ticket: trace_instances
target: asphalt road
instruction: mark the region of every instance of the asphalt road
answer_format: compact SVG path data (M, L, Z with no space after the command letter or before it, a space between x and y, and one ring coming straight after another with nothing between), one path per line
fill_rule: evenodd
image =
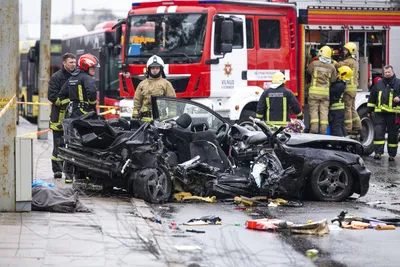
M365 196L350 202L336 203L308 202L299 208L280 207L274 208L255 209L247 212L235 210L235 205L228 203L206 204L179 204L171 203L152 206L162 221L162 233L155 232L162 240L168 240L163 247L168 246L173 249L173 253L166 250L165 254L170 255L174 262L180 262L184 264L167 266L188 266L192 267L205 266L315 266L400 266L400 256L397 252L400 243L399 230L390 231L362 230L350 230L332 231L328 234L321 237L315 236L289 235L249 230L244 227L245 221L251 218L259 218L270 217L288 220L298 223L305 223L310 219L314 221L322 219L332 220L343 210L347 210L351 213L358 216L393 216L393 212L400 214L400 177L399 173L400 157L397 157L395 162L389 162L386 155L382 160L376 161L371 156L363 158L372 173L369 193ZM49 140L39 142L35 139L34 156L35 178L41 178L50 179L51 134ZM209 226L189 227L189 229L204 230L205 234L190 233L184 232L188 227L179 225L193 218L201 217L206 215L215 215L221 217L223 224L219 226ZM19 125L18 130L19 135L36 131L36 127L26 122ZM304 252L310 249L317 249L319 253L317 258L312 260L306 257ZM178 230L171 230L170 226L173 219L178 225ZM178 249L188 251L176 253Z
M305 223L310 219L314 221L325 219L331 220L343 210L357 216L391 216L390 212L377 210L358 204L346 202L338 203L306 202L303 207L283 207L256 209L245 211L234 210L235 205L225 203L203 204L170 204L152 207L158 212L159 218L163 223L164 230L176 246L197 246L199 250L188 252L192 254L192 266L332 266L400 266L400 256L397 252L399 246L400 230L378 231L373 229L359 230L331 230L329 234L323 236L299 235L267 232L245 229L245 221L252 218L277 218L291 221L297 223ZM222 219L222 225L194 226L185 226L181 224L189 220L207 215L216 215ZM315 249L319 251L317 258L309 259L304 255L308 249ZM185 229L192 229L204 231L206 233L187 233ZM170 229L172 220L176 222L178 229L174 230Z
M298 235L264 232L245 229L245 221L252 218L276 218L291 221L297 223L305 223L309 220L316 221L324 219L333 220L343 209L357 217L392 217L400 213L400 177L399 172L400 158L396 158L396 162L388 162L387 155L380 161L374 160L372 156L363 158L372 173L369 192L366 196L356 199L357 195L353 195L350 201L338 203L316 202L305 202L303 207L254 208L250 210L240 211L235 209L236 205L228 202L211 204L199 203L173 203L152 206L162 222L165 233L172 239L173 245L179 245L198 246L198 250L184 253L192 255L188 258L197 266L334 266L400 266L400 255L398 251L400 243L400 230L378 231L373 229L359 230L331 230L329 234L322 236ZM222 225L189 227L181 225L191 219L208 215L219 216L222 220ZM319 251L317 258L311 259L307 258L305 254L308 249L315 249ZM192 229L204 231L206 233L187 233L185 229ZM178 229L172 231L171 226L172 221L176 222Z

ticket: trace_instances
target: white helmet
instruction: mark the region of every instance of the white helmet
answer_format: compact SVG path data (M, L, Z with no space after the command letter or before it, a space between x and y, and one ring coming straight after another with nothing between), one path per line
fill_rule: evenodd
M158 67L156 66L164 68L164 62L159 56L155 55L154 55L150 57L147 62L147 68L154 67Z

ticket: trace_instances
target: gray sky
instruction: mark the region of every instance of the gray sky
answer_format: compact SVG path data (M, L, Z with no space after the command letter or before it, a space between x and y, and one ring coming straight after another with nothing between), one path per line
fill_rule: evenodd
M116 15L121 17L126 17L128 12L131 8L133 0L67 0L52 0L52 11L51 18L53 22L61 19L70 15L72 11L72 2L75 1L75 14L83 14L86 12L81 9L99 9L103 8L112 9ZM40 23L40 12L41 0L19 0L20 4L20 8L22 5L22 23ZM89 15L90 11L86 11Z

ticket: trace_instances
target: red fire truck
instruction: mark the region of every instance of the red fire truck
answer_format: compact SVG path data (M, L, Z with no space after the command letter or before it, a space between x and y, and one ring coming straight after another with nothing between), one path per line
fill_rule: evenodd
M101 66L95 75L96 84L99 91L98 96L98 104L104 106L118 106L120 97L119 84L119 69L118 65L120 60L120 49L116 44L116 30L111 28L115 23L115 21L101 23L96 26L94 30L81 35L69 37L62 39L62 53L70 52L76 54L77 58L86 53L90 53L96 56L99 60ZM118 117L117 113L104 115L108 119L114 117ZM108 109L100 108L101 112L106 111Z
M361 115L365 116L364 106L367 100L368 89L374 76L381 75L382 67L387 64L395 65L395 70L400 68L400 53L395 47L400 37L400 10L384 8L307 7L306 9L297 9L295 3L288 3L284 0L273 1L205 0L192 1L184 0L134 2L126 20L119 23L126 23L126 32L122 42L122 70L120 74L120 93L125 99L120 102L122 117L130 117L132 112L134 91L139 82L145 78L144 72L147 59L154 54L161 56L165 62L167 79L173 84L178 97L191 99L205 104L231 120L242 120L254 113L257 101L263 89L268 87L273 73L279 70L284 72L287 80L286 86L291 89L306 109L307 87L305 69L309 61L312 48L318 49L324 45L329 45L339 52L345 43L349 41L355 42L359 48L358 58L360 66L359 96L357 102ZM339 60L337 54L334 59Z

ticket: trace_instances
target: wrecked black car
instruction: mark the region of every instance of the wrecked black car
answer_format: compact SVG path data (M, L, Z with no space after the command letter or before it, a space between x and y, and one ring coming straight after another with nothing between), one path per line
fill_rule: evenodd
M164 147L156 129L147 123L142 124L136 121L129 122L122 119L101 120L92 118L95 112L91 112L81 117L74 119L65 119L63 123L66 148L60 148L59 157L73 165L74 179L73 187L81 189L98 189L111 190L115 187L125 189L136 197L152 202L164 201L170 197L172 186L172 181L167 168L166 159L164 155Z
M282 127L273 133L262 121L252 120L261 131L250 131L247 127L230 123L210 109L196 102L182 99L163 97L154 97L153 102L153 113L154 125L166 130L160 130L166 149L177 154L178 169L184 168L186 173L192 171L182 181L184 186L183 190L198 191L194 193L211 194L207 191L219 192L228 195L278 195L299 198L312 195L316 199L326 201L342 201L355 192L361 196L367 193L369 186L370 171L366 168L363 160L360 156L363 152L363 146L357 141L350 139L331 136L304 134L289 134L284 132ZM215 167L207 172L213 179L207 181L213 184L211 189L204 186L206 180L201 178L201 174L206 172L195 168L196 163L193 159L198 156L197 164ZM174 178L179 181L182 176L175 173Z
M74 166L74 186L88 187L94 184L107 188L119 187L127 190L135 196L153 203L169 200L174 191L188 191L195 195L202 196L216 195L220 197L245 196L283 196L289 198L301 198L313 195L317 200L332 201L342 201L354 192L364 196L368 190L370 173L365 167L363 160L358 154L362 153L362 145L357 141L336 137L285 133L282 128L273 132L261 121L253 119L253 123L262 131L251 131L243 126L230 123L210 109L198 103L182 99L155 96L152 100L153 108L153 120L151 124L119 119L113 119L108 121L91 119L89 114L78 119L65 119L64 124L66 147L61 149L60 157Z

